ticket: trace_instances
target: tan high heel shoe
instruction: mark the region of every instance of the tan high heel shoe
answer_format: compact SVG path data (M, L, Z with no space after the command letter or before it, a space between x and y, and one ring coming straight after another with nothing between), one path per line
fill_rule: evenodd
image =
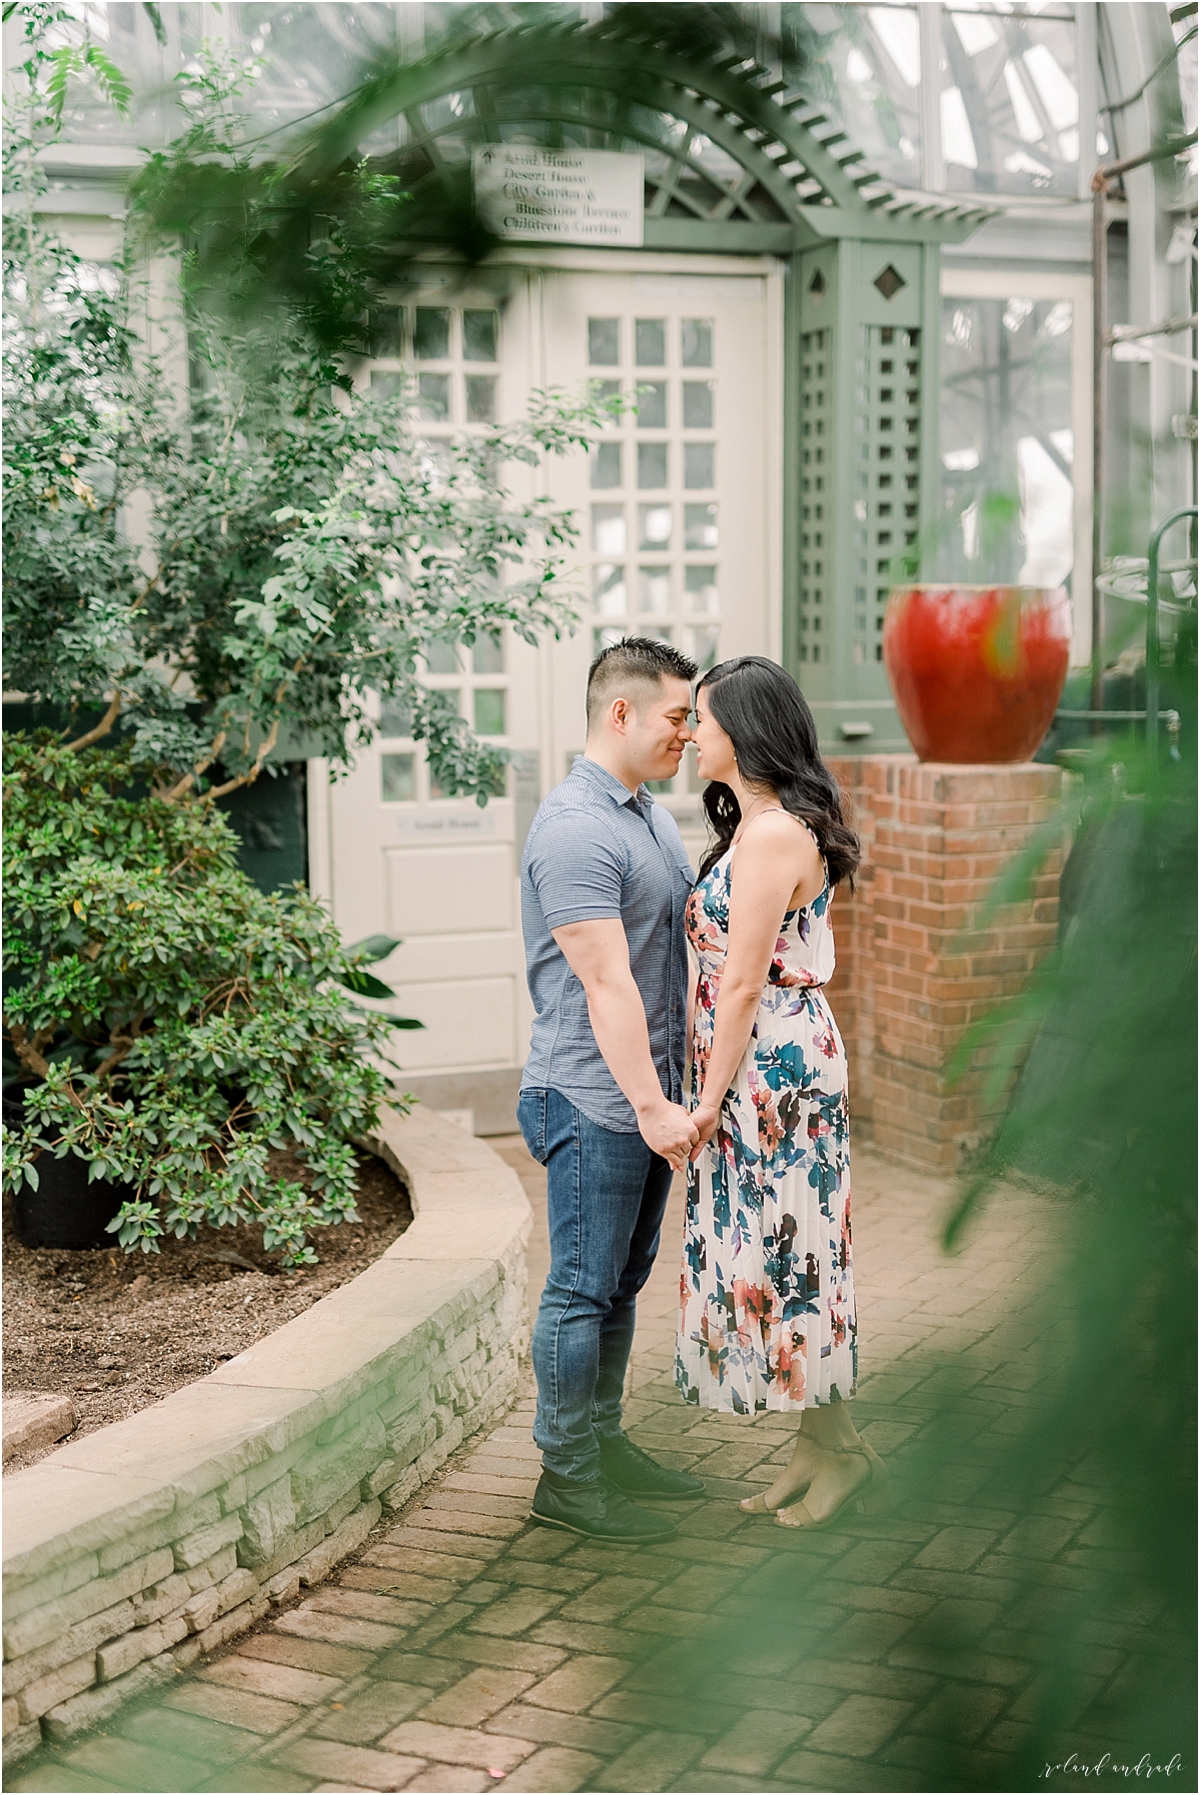
M865 1461L865 1473L846 1493L828 1514L815 1517L804 1500L781 1507L775 1511L776 1524L804 1529L814 1529L827 1526L849 1505L853 1503L853 1512L865 1515L882 1514L891 1508L893 1500L887 1467L868 1443L860 1440L856 1447L821 1448L832 1456L858 1456ZM809 1488L813 1488L821 1476L819 1471Z
M753 1515L777 1515L781 1507L788 1506L804 1495L817 1474L819 1466L807 1475L802 1475L788 1501L773 1507L766 1502L766 1492L758 1492L752 1496L739 1500L739 1506L743 1512ZM818 1447L812 1448L819 1453L822 1449Z

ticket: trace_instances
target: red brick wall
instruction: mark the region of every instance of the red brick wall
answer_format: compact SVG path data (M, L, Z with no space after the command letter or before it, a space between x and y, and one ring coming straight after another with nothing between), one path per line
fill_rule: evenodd
M835 901L834 924L839 966L829 994L849 1055L852 1117L869 1128L877 1144L922 1165L949 1170L990 1131L1002 1107L1003 1094L987 1096L982 1058L952 1087L946 1068L965 1029L1015 995L1055 940L1061 854L1055 852L1042 868L1029 898L999 911L984 928L977 913L998 874L1057 803L1063 775L1057 768L1039 765L957 766L884 755L834 761L863 841L864 863L856 894L841 888Z

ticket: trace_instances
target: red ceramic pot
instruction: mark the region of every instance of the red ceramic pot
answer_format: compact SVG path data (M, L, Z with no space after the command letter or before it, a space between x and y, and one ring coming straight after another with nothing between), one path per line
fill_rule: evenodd
M1065 588L913 585L894 589L889 597L883 632L884 660L902 722L920 760L955 763L1009 763L1030 760L1049 729L1067 673L1072 620L1070 602Z

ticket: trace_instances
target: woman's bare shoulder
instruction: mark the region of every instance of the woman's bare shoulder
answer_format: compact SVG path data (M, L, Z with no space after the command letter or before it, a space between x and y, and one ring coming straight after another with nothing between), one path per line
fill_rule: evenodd
M809 825L792 813L781 808L766 811L751 819L742 832L742 841L755 840L777 847L794 845L797 849L817 851L815 837Z
M744 829L739 846L741 859L754 863L794 866L800 874L820 858L818 846L811 830L803 821L784 810L771 810L751 819Z

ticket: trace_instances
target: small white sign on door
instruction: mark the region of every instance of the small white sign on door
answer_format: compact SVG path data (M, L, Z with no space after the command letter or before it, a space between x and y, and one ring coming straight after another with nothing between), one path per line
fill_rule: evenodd
M644 158L640 155L620 152L546 149L514 144L476 147L473 157L475 200L482 221L501 238L588 244L643 245Z

